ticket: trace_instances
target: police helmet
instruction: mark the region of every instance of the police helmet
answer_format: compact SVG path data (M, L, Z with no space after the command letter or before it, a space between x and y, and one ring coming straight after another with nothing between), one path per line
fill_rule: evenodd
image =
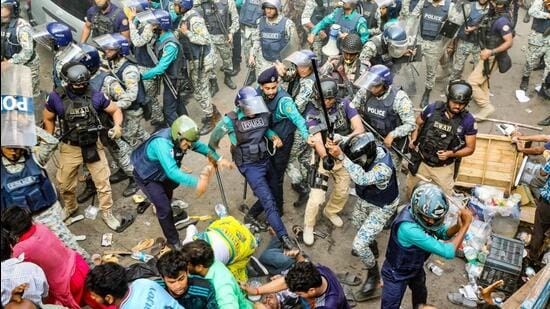
M244 114L249 117L255 115L269 112L268 108L264 101L262 96L252 87L247 86L240 89L237 94L235 98L235 105L239 107Z
M80 63L70 62L62 66L61 76L64 81L69 84L80 84L89 82L91 76L90 72L86 67L86 66Z
M85 43L82 43L78 45L85 54L84 54L80 60L80 63L84 65L89 70L91 74L93 74L99 69L100 65L101 62L100 57L98 50L94 47L90 45Z
M118 55L125 56L129 54L130 52L129 42L127 38L122 35L118 33L112 34L107 34L96 37L94 40L100 48L104 51L110 49L118 50Z
M182 140L186 140L190 142L196 142L199 138L199 130L197 125L189 116L183 115L176 119L171 126L171 133L172 139L179 144Z
M349 54L357 54L361 52L363 45L361 39L358 35L354 33L350 33L342 40L341 47L342 51Z
M146 10L150 8L150 5L148 0L125 0L127 1L123 1L125 7L134 8L135 8L137 12L141 12Z
M175 0L173 1L174 5L177 5L184 9L188 10L192 8L193 8L193 0Z
M387 87L393 83L393 76L390 71L389 68L384 65L375 65L371 67L370 66L369 70L359 77L354 83L354 85L360 88L364 88L370 91L372 87L379 86L383 84Z
M356 5L358 4L358 0L342 0L343 3L348 3Z
M441 188L434 184L421 182L415 188L412 194L411 200L412 214L417 223L419 224L424 228L431 231L437 231L443 224L446 215L449 209L447 198ZM424 217L429 218L434 220L433 225L426 221Z
M447 88L447 99L459 103L467 105L471 100L473 91L471 85L467 82L463 80L455 80L450 82Z
M325 80L321 82L321 90L323 94L324 99L335 98L337 97L338 93L338 88L337 83L333 80Z
M369 166L373 162L376 157L377 152L376 149L377 148L375 139L374 135L370 132L366 132L353 137L345 143L342 147L344 154L353 162L365 168Z
M281 7L281 1L279 0L263 0L262 3L262 9L269 8L273 8L277 10L277 12L279 12Z
M19 0L1 0L1 6L10 6L11 8L11 12L12 16L17 17L19 17L20 9L20 5Z
M170 15L168 11L160 9L157 9L153 11L153 13L156 19L156 23L158 24L161 29L166 31L171 30L172 24Z
M403 56L407 51L409 42L407 33L405 29L400 23L394 23L386 27L382 35L382 40L387 44L388 48L388 52L392 58L399 58Z
M73 40L71 29L66 25L62 23L58 22L49 22L46 27L47 31L51 36L54 42L54 44L60 47L68 46Z

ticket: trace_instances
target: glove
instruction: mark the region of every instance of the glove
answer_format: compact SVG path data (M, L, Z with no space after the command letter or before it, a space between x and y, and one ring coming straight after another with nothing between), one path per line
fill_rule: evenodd
M333 158L329 156L324 156L322 160L323 167L326 171L330 171L332 170L334 166L334 162Z
M121 126L117 125L116 125L111 129L109 131L109 137L112 139L119 139L122 135L122 130Z

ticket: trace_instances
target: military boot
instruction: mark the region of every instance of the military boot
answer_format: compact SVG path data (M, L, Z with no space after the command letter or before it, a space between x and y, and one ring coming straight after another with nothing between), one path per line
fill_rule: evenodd
M120 222L114 215L111 210L104 210L102 211L101 212L101 217L105 223L109 228L113 230L117 230L120 226Z
M378 263L376 263L372 268L368 269L367 277L363 285L360 290L354 293L355 301L360 302L365 301L372 298L377 297L377 290L380 290L379 286L380 278Z
M529 83L530 76L522 76L521 82L519 88L524 91L527 91Z
M293 203L294 208L295 207L300 207L306 204L309 197L309 194L310 190L307 186L302 183L297 183L299 184L292 184L291 186L293 190L299 194L297 201Z
M90 199L91 198L96 194L96 188L94 183L91 177L87 177L85 185L86 185L84 190L77 197L77 202L79 203L83 203Z
M216 78L211 78L210 80L209 78L210 87L210 91L211 97L214 97L217 92L219 92L219 87Z
M425 90L421 99L420 103L420 107L422 108L426 107L429 103L429 100L431 89L427 88L425 88Z
M315 240L314 237L314 227L304 226L302 238L304 243L309 246L313 245Z
M129 182L122 194L124 197L128 197L133 195L139 190L133 178L129 178Z
M231 74L226 72L225 74L224 72L224 84L228 87L233 90L235 90L237 87L233 81L231 77Z
M256 80L256 74L255 69L249 69L248 77L246 81L245 85L248 86L252 85Z
M231 76L235 76L239 74L241 70L240 65L241 64L235 64L233 65L233 69L230 73Z
M530 21L530 16L528 12L529 11L527 11L523 19L524 24L525 23L529 23Z
M123 170L119 168L116 172L109 177L109 181L111 184L115 184L125 180L129 178Z
M216 124L214 119L214 115L209 115L211 116L206 116L202 121L203 126L200 129L199 134L201 135L205 135L211 132L214 128Z

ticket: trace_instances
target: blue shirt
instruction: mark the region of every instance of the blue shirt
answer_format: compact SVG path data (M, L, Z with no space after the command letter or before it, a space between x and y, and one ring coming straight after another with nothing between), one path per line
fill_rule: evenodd
M94 18L97 14L101 14L105 15L109 17L113 20L114 28L114 33L119 33L129 31L129 26L127 18L122 9L120 9L117 15L113 17L118 7L111 2L106 13L102 13L100 8L95 5L91 7L87 10L87 14L85 18L86 21L92 23Z
M162 56L156 66L148 70L142 74L142 80L148 80L153 78L156 76L164 74L164 73L170 65L176 58L178 55L178 49L177 45L172 43L168 43L163 49ZM157 44L160 44L170 36L173 34L170 32L164 32L159 38Z
M144 279L137 279L130 284L129 291L125 298L123 300L120 306L120 309L152 309L156 308L171 309L183 309L183 307L158 284L152 280Z
M48 111L54 113L59 117L64 117L65 107L63 101L58 93L53 90L49 95L46 102L45 107ZM92 106L97 112L101 112L110 105L110 101L103 93L98 91L92 90L91 93ZM65 88L66 93L69 98L74 99L78 97L74 94L69 90Z
M493 23L491 27L491 31L498 34L502 37L513 32L513 29L512 24L508 16L501 16Z
M467 111L463 111L464 115L460 125L461 128L457 133L462 139L466 136L471 135L476 135L478 131L477 130L475 119L472 114ZM436 105L435 103L431 103L423 109L420 115L422 120L426 122L428 115L429 115L434 113ZM445 111L444 109L442 112L443 117L447 118Z

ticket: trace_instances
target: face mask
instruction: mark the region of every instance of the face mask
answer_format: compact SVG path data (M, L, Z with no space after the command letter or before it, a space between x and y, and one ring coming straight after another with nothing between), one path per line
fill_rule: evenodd
M82 94L86 93L88 87L87 86L85 87L74 88L70 83L69 85L70 91L77 95L84 95Z

